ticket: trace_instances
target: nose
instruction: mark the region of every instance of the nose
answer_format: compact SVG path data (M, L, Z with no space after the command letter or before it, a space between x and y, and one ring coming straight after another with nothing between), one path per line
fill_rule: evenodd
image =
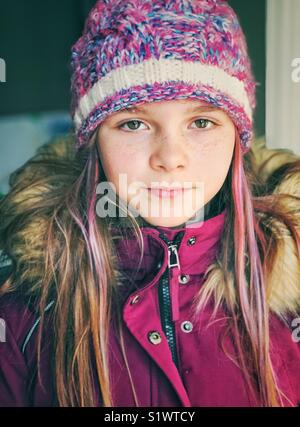
M176 136L172 131L172 133L157 139L157 142L150 157L150 166L155 170L162 170L168 172L178 169L185 169L187 162L187 157L186 148L184 142L184 137L177 134Z

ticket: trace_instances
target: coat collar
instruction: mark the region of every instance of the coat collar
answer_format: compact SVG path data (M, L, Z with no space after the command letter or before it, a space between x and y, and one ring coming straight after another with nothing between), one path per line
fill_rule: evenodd
M118 233L116 229L112 230L119 275L124 280L124 284L128 291L134 289L148 286L151 282L155 281L156 276L160 276L162 271L165 270L168 264L168 245L162 237L161 232L170 242L180 237L180 243L178 251L181 274L196 275L204 275L207 269L215 260L220 248L220 243L224 227L227 210L225 208L221 213L188 226L175 228L165 227L157 227L144 224L140 227L142 240L144 247L143 251L139 246L138 241L133 231L126 229L121 237Z

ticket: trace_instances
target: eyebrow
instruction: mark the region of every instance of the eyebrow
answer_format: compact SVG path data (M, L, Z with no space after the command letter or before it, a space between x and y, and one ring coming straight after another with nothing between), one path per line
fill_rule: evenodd
M196 106L198 107L191 108L186 111L186 113L206 112L219 111L221 109L213 106ZM135 114L136 112L143 113L147 113L147 112L144 108L140 106L141 107L135 106L137 107L127 107L123 110L118 112L120 113L124 113Z

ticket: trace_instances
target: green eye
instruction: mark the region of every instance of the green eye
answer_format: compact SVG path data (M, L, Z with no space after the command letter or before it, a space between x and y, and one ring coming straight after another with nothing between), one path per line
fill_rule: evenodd
M213 124L210 120L206 119L199 119L195 120L195 123L199 123L199 127L197 124L197 127L202 128L202 129L207 128L209 124Z
M131 130L137 130L139 129L139 125L143 122L136 120L131 120L126 122L121 125L120 124L120 128L124 128L125 125L127 125L130 131Z

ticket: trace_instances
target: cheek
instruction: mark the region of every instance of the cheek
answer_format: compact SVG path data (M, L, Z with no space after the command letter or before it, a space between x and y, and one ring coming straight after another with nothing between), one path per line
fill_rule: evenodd
M203 150L198 151L194 158L194 170L197 171L195 179L204 185L205 202L208 202L221 188L226 178L231 164L233 155L234 143L225 143L229 141L222 140L217 140L211 141L209 146L203 147Z
M109 182L113 184L115 192L122 198L127 197L128 187L132 182L136 180L136 176L138 173L138 167L139 163L138 160L134 154L127 150L119 149L105 149L108 148L104 146L100 154L101 164L107 180Z
M139 174L138 171L144 171L147 163L147 153L145 153L145 146L133 144L120 143L119 141L112 140L102 138L105 143L98 147L102 166L105 172L106 177L112 181L118 179L119 174L126 174L129 178Z
M127 160L122 153L118 150L114 148L113 144L103 144L99 148L99 153L102 166L108 181L114 182L118 176L123 171L127 164Z

